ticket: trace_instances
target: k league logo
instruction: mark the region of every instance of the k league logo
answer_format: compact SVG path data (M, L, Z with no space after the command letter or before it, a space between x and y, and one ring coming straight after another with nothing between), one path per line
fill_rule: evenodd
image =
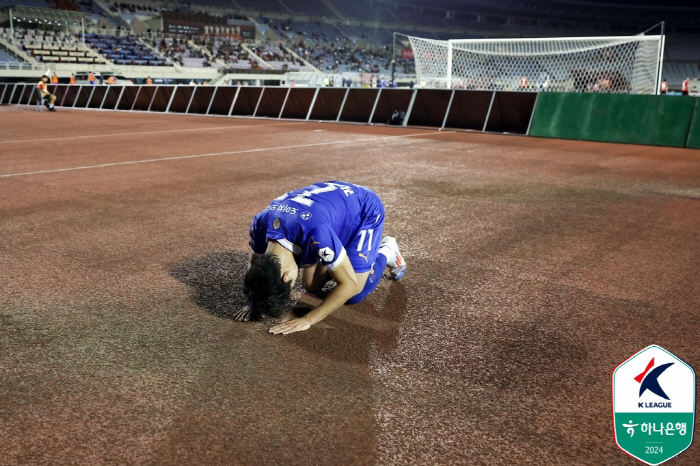
M631 456L650 465L658 465L678 455L690 447L693 438L695 419L695 372L689 365L670 352L656 345L652 345L642 350L619 365L612 374L612 405L615 440L619 448Z
M644 392L648 390L660 397L670 401L670 399L661 387L658 379L668 368L674 364L674 362L663 364L655 368L650 372L649 371L654 365L654 358L652 358L643 372L634 378L634 380L640 383L639 397L641 398ZM668 406L664 405L659 407L671 407L671 403L668 403ZM643 403L639 403L639 408L643 407ZM658 406L647 406L650 407L656 407Z

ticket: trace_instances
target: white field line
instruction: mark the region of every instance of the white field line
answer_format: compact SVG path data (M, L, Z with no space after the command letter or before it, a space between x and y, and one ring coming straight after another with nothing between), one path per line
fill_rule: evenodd
M430 133L424 132L405 135L391 136L372 138L346 140L295 145L281 146L262 148L257 148L234 151L169 157L109 163L94 165L44 170L0 175L0 178L5 178L71 171L135 164L189 159L241 154L280 150L303 148L333 145L350 143L355 144L362 142L372 142L406 138L418 136L431 136L452 133L453 131L437 131Z
M195 128L171 130L154 131L144 132L121 133L109 134L88 135L76 136L49 138L0 141L0 144L40 142L79 139L84 139L106 137L131 136L173 133L197 131L203 131L232 129L258 127L281 126L279 125L289 124L289 122L285 123L281 123L250 125L228 126L201 128Z

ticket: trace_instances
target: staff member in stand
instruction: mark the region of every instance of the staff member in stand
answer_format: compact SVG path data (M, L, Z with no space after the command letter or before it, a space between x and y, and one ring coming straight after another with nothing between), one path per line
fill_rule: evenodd
M71 74L69 83L71 84L75 84L76 83L75 80L75 76L72 72Z
M108 78L108 81L107 81L109 85L113 85L114 83L114 76L110 75Z
M94 85L95 83L95 77L92 71L88 73L88 78L89 84Z
M682 95L689 95L689 82L690 80L688 76L682 83L682 87L681 89Z
M528 79L526 76L522 76L520 79L519 84L520 89L522 90L526 90L528 86Z
M53 84L57 84L59 83L59 79L55 71L52 76L51 81Z
M153 85L153 82L150 76L148 77L147 78L147 82L146 80L147 85Z

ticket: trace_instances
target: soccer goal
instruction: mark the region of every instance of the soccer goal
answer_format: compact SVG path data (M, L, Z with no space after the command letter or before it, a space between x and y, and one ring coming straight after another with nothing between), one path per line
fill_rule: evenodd
M633 36L506 39L435 40L408 36L413 50L418 83L423 87L519 91L603 92L616 93L654 94L658 92L664 45L664 35L637 35Z

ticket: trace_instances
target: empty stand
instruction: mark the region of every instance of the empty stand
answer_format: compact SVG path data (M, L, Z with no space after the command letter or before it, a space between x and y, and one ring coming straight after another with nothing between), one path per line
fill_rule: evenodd
M120 65L163 66L171 65L163 57L156 53L147 45L141 42L135 37L130 36L125 37L95 34L86 34L85 38L86 44L103 57L108 60ZM90 54L76 47L74 52L79 59L81 51L89 62L95 62L94 58L87 56ZM64 51L59 53L64 56ZM54 51L51 56L56 55Z

